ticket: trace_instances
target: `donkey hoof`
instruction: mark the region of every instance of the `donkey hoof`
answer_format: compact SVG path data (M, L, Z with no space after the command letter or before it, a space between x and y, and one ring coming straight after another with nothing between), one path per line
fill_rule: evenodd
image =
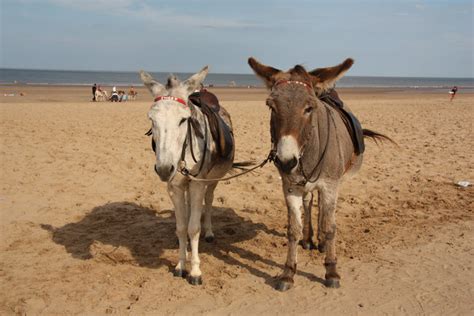
M307 250L311 250L316 249L316 245L310 240L311 241L307 241L301 240L300 242L300 246L301 245L303 249Z
M216 238L212 235L208 236L207 236L204 238L207 243L213 243L215 239Z
M200 276L193 276L189 275L187 278L188 282L192 285L202 285L202 277Z
M186 278L187 275L187 271L182 269L175 269L173 272L173 274L175 277Z
M276 289L279 291L284 292L290 289L293 285L293 280L286 279L284 280L279 280L276 286Z
M326 279L325 282L325 286L329 288L339 288L340 286L340 281L341 280L332 278L330 279Z
M326 248L324 243L319 243L317 247L318 251L321 253L325 253L325 250Z

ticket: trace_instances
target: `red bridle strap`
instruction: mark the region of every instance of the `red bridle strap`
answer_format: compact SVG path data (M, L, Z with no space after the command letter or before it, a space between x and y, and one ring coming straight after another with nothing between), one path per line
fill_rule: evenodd
M187 106L187 102L184 100L180 98L171 96L157 96L154 101L157 102L162 100L166 101L167 100L175 101L180 103L184 105L185 106Z
M272 89L276 88L278 85L285 84L296 84L301 85L308 89L309 91L313 91L312 90L311 86L306 83L301 81L289 80L279 80L281 81L277 81L273 86Z

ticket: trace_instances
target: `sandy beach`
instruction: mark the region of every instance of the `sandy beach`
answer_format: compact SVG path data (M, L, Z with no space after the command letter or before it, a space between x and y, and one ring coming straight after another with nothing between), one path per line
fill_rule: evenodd
M201 243L200 250L204 284L199 287L189 285L185 280L173 277L171 272L178 259L174 215L166 188L153 171L154 158L149 137L144 135L150 124L146 115L153 98L141 87L136 101L123 103L91 102L90 87L46 86L0 86L0 207L1 211L0 310L1 315L59 315L82 314L186 315L195 314L222 315L373 315L396 314L421 315L469 315L474 311L474 188L458 188L455 183L462 180L474 182L473 136L474 94L460 91L452 103L446 91L390 89L340 89L340 95L359 118L363 126L389 135L400 147L389 144L377 145L368 140L362 170L342 186L337 209L338 234L337 247L342 287L336 290L324 288L323 254L299 249L299 261L295 287L284 294L274 290L275 281L283 266L286 255L286 210L277 169L270 164L253 174L222 183L217 187L213 223L216 240L213 244ZM266 90L213 88L214 92L232 116L236 141L236 160L264 160L270 148L269 112L265 104ZM26 96L3 96L21 92Z

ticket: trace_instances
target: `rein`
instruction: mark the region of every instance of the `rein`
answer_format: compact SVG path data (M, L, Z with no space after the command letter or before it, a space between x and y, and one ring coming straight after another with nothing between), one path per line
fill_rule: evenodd
M204 148L203 155L201 159L201 163L198 171L195 175L191 174L190 170L186 168L185 155L186 148L187 144L187 140L189 137L191 155L196 164L197 162L193 151L192 140L192 136L191 132L192 126L188 121L188 128L187 137L184 142L181 156L181 160L179 163L179 172L184 176L194 181L199 182L210 182L225 181L242 176L255 170L262 167L270 161L274 161L276 154L275 150L271 150L267 158L257 165L238 174L226 177L216 178L196 178L202 171L205 160L207 150L206 150L208 135L207 123L207 119L204 117L205 125Z
M205 162L207 149L206 151L208 136L207 121L204 117L205 126L204 127L205 131L204 140L204 148L198 172L193 176L186 167L186 163L185 159L187 144L188 139L189 139L191 155L195 163L198 163L194 153L192 139L192 131L193 127L189 120L188 121L187 135L183 144L181 156L181 159L179 163L179 171L184 175L186 174L190 176L195 177L200 174L203 168Z
M196 177L191 175L186 169L180 171L183 175L189 178L194 181L199 182L208 182L225 181L242 176L255 170L262 167L269 162L274 161L276 154L276 152L272 149L266 159L265 159L259 164L238 174L226 177L218 178L207 179L197 178Z
M192 175L189 169L186 168L185 155L188 137L189 135L191 154L194 160L197 164L197 161L194 155L192 147L192 136L190 131L192 127L188 122L188 135L184 142L181 156L181 160L179 164L179 172L184 176L194 181L199 182L210 182L225 181L242 176L264 166L266 164L271 161L274 161L276 155L276 151L272 149L266 158L259 164L238 174L226 177L216 178L196 178L202 170L205 161L207 138L207 120L205 119L206 124L205 129L205 143L204 150L200 165L199 170L196 175Z
M301 185L304 186L307 182L312 183L316 182L320 175L322 170L321 166L320 166L326 155L326 151L328 146L330 134L330 111L329 109L325 107L327 115L327 135L326 140L323 151L322 152L316 165L311 172L309 176L309 177L304 173L302 161L304 153L300 155L299 159L298 160L298 168L302 175L304 179L304 180L297 183L297 185ZM314 176L317 170L318 171L316 177L314 177ZM320 134L319 131L319 127L318 130L318 134ZM332 120L332 115L331 118Z

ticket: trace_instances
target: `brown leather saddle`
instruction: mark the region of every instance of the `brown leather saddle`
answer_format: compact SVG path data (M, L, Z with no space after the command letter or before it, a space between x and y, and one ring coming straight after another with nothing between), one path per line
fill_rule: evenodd
M349 133L354 146L355 152L357 156L363 153L365 149L363 130L361 125L359 121L354 114L344 109L344 105L342 101L335 90L333 88L327 92L319 97L319 99L333 107L340 114Z
M214 94L204 89L194 93L189 96L189 100L196 106L200 108L203 113L208 119L209 124L212 137L215 142L218 156L224 159L229 159L233 155L234 147L233 133L231 129L224 121L219 113L221 109L218 99Z

